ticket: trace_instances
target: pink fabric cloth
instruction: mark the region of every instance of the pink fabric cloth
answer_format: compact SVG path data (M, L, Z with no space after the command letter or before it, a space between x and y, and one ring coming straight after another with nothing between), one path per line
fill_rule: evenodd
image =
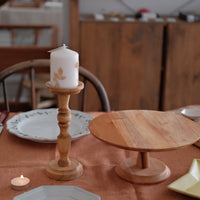
M137 152L124 150L107 144L99 140L90 134L82 137L72 142L70 157L78 160L84 165L84 171L82 176L72 181L58 181L48 178L45 173L45 166L58 155L57 149L55 144L48 144L38 143L22 139L12 135L5 128L0 136L0 200L9 200L18 195L37 187L44 185L74 185L101 196L102 200L155 200L165 199L166 200L182 200L190 199L192 198L174 192L167 189L167 185L186 173L187 173L194 158L199 158L200 153L200 149L192 145L181 149L171 151L150 153L151 156L161 160L167 164L171 171L171 177L162 183L151 185L139 185L128 182L118 177L114 170L115 166L121 161L130 156L137 156ZM31 179L30 187L24 191L16 191L12 189L10 183L11 179L22 174ZM10 113L9 118L11 118L15 113ZM100 113L93 113L93 115L97 115Z

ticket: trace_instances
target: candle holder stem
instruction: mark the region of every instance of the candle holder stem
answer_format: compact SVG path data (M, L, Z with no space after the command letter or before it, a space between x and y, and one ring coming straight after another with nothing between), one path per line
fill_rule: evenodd
M58 95L59 108L59 112L57 117L59 122L58 124L60 128L60 133L57 139L57 144L60 155L60 159L58 161L58 165L61 167L68 166L70 163L69 157L69 153L71 146L71 137L69 133L69 128L71 119L71 115L69 107L69 103L70 95L64 95L60 94L62 95Z
M59 108L57 117L60 130L60 133L57 138L57 143L59 154L60 155L59 159L53 160L49 163L46 169L46 172L47 176L56 180L71 180L76 178L82 175L83 169L81 163L74 159L70 158L69 159L69 154L71 146L71 137L69 133L69 129L71 120L71 114L70 110L69 105L70 96L73 94L77 94L83 89L84 85L83 83L79 81L79 85L75 88L68 89L56 88L52 87L49 81L46 83L46 87L53 93L57 94L58 96L58 100Z

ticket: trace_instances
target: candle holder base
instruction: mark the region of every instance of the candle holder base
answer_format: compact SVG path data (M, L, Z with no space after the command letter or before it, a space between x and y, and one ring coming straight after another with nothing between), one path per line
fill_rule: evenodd
M57 180L72 180L77 178L82 175L83 171L83 168L81 163L74 159L69 158L69 162L70 161L68 165L64 167L60 167L58 164L58 160L52 160L48 165L46 168L46 173L48 177Z

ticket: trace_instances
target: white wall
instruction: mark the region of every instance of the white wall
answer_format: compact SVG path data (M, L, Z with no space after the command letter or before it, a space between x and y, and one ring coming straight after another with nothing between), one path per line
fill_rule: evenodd
M118 12L123 12L126 14L135 14L136 11L142 8L146 8L161 15L177 15L179 11L188 11L199 12L200 14L200 0L79 0L80 8L80 13L83 14L87 14L98 13L107 14L111 12L120 13ZM64 25L63 23L64 31L64 35L63 42L67 44L69 43L69 13L68 15L69 9L69 0L63 0L64 6L63 11Z
M63 0L63 10L62 14L63 18L62 22L63 26L62 24L63 28L63 38L61 43L63 43L67 45L68 47L69 45L69 0Z

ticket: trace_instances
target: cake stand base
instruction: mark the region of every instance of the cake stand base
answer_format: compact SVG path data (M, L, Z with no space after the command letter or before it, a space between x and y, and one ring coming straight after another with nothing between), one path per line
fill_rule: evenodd
M170 175L170 171L168 167L161 161L157 159L153 158L149 158L150 164L149 162L149 167L145 168L142 168L138 167L137 160L137 159L131 157L122 162L122 163L115 168L116 173L121 177L121 178L134 183L144 184L148 184L157 183L161 182L167 179Z
M61 167L58 164L58 160L52 160L48 165L46 169L46 173L48 177L57 180L72 180L77 178L82 175L83 171L83 169L82 164L77 161L77 160L69 158L70 162L69 166Z

